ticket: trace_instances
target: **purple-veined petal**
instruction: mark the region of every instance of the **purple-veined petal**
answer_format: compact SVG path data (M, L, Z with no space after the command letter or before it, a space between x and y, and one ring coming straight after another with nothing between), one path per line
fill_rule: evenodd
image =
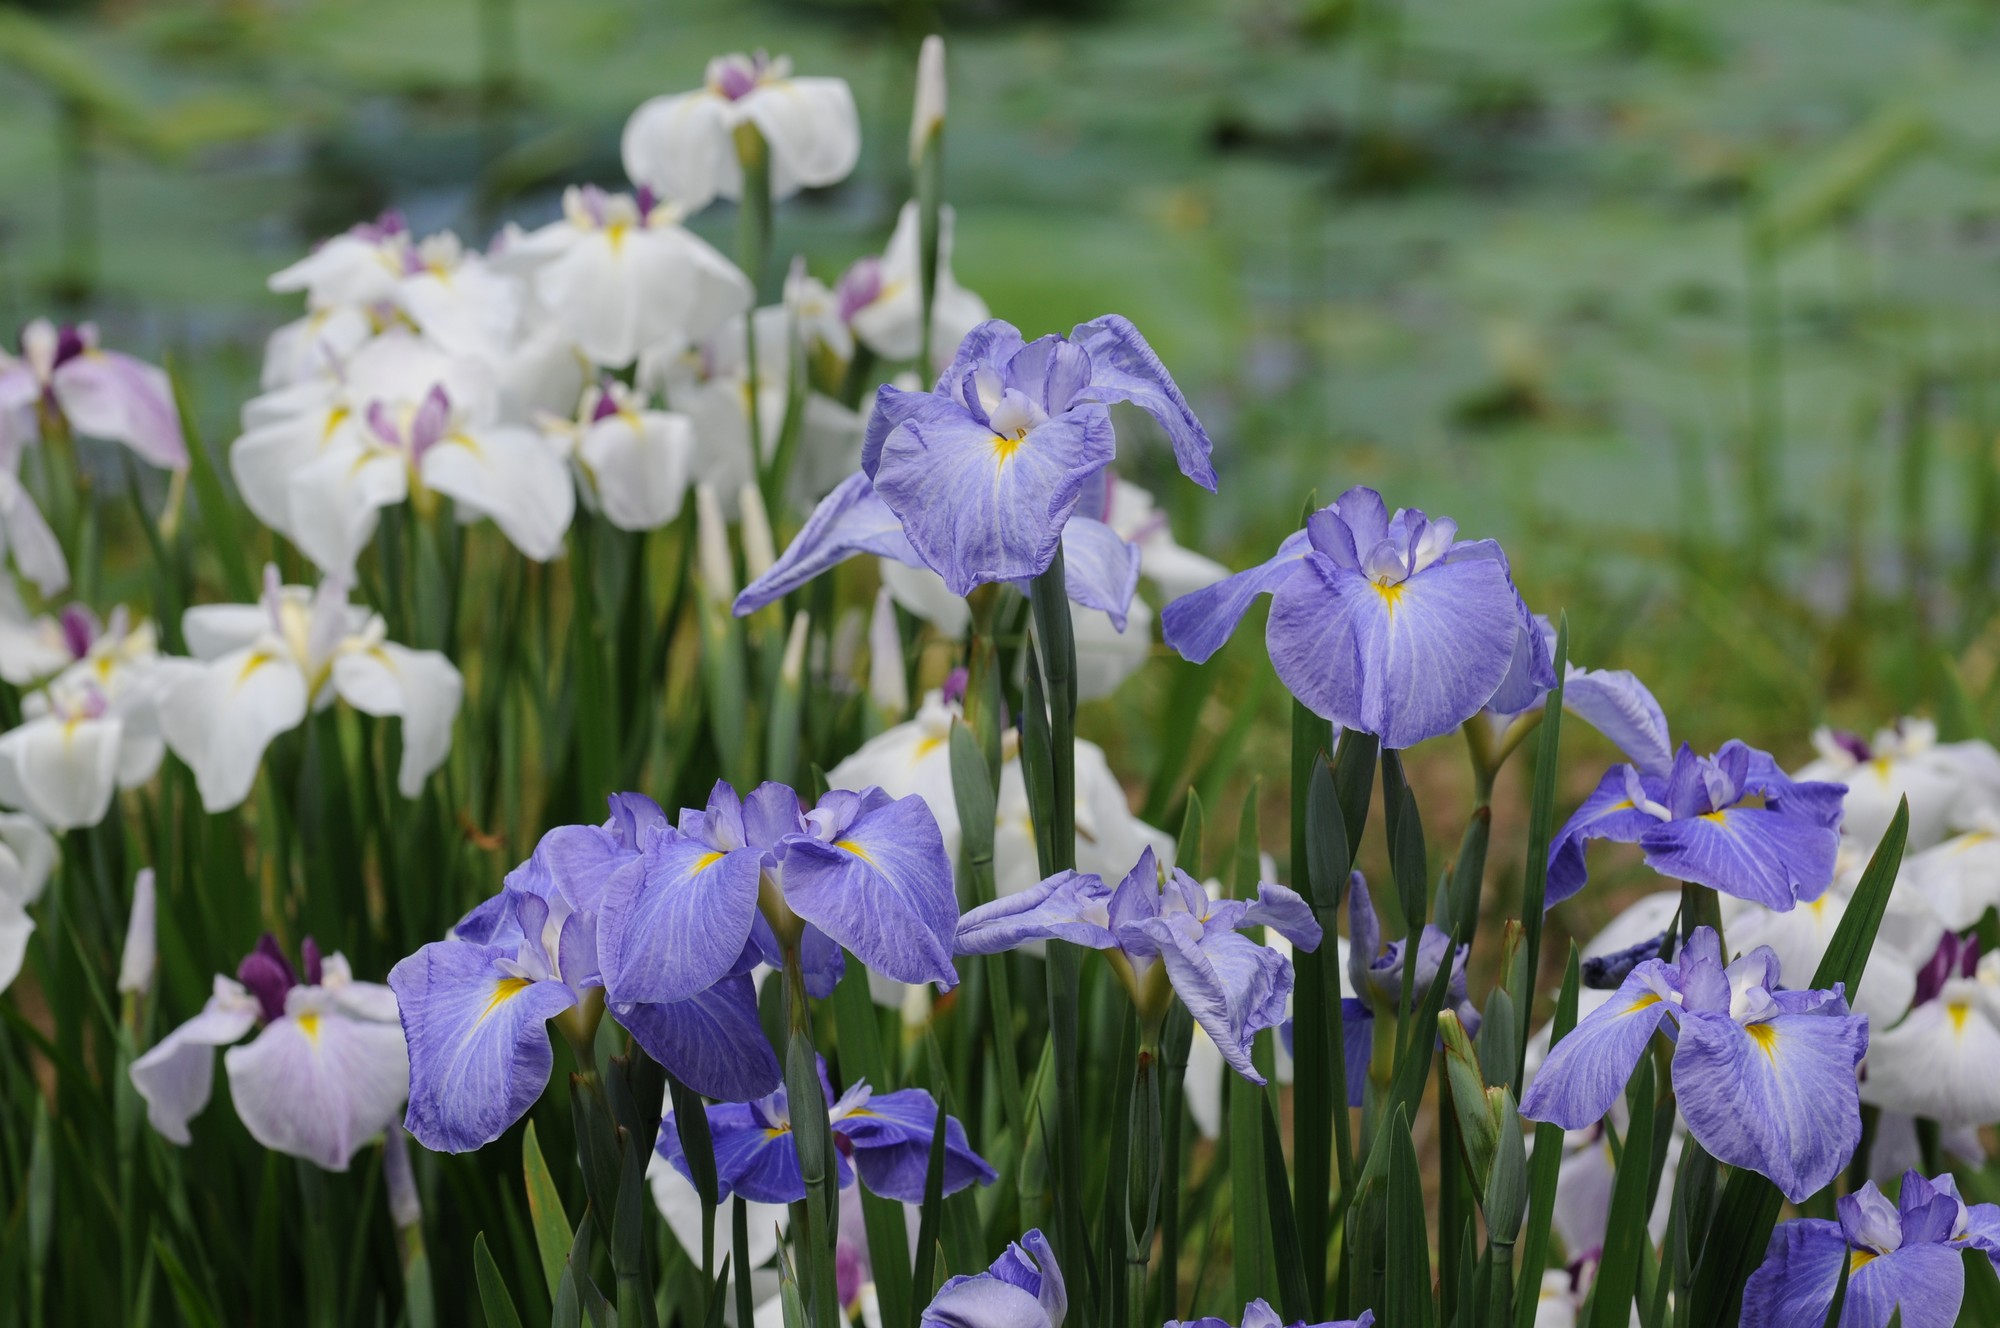
M872 970L906 983L935 982L944 991L958 983L951 956L958 913L952 870L937 823L921 797L877 802L846 826L833 843L801 835L787 841L778 850L782 888L792 910L852 952Z
M1344 996L1341 1001L1343 1025L1343 1049L1349 1107L1360 1108L1364 1102L1368 1074L1372 1059L1373 1012L1364 1000Z
M1205 663L1228 639L1257 596L1273 593L1299 570L1311 546L1305 530L1286 537L1271 560L1173 600L1160 613L1165 643L1193 664Z
M1838 1224L1821 1219L1798 1219L1781 1224L1773 1231L1764 1260L1744 1288L1741 1328L1822 1328L1836 1291L1842 1266L1849 1256L1849 1248ZM1848 1322L1843 1309L1842 1326Z
M1576 1027L1550 1050L1524 1093L1519 1110L1525 1118L1556 1123L1566 1129L1582 1129L1601 1120L1619 1097L1650 1040L1674 1006L1666 999L1668 966L1653 959L1637 966L1610 1000L1581 1020Z
M546 1085L554 1061L545 1021L575 1004L575 995L563 983L510 976L495 962L512 959L512 950L450 941L427 944L395 966L390 975L409 1049L411 1089L406 1128L433 1151L467 1152L495 1139L532 1107Z
M1667 877L1709 886L1727 894L1780 911L1818 898L1831 883L1839 846L1839 833L1804 818L1789 816L1769 808L1739 806L1668 822L1657 822L1638 839L1649 866Z
M188 466L188 455L168 377L163 370L121 353L91 350L64 362L53 372L50 385L65 416L79 434L123 443L148 462L164 469L179 469Z
M1914 1244L1860 1263L1851 1273L1841 1319L1841 1328L1868 1328L1886 1324L1899 1311L1903 1328L1951 1328L1958 1320L1964 1293L1964 1267L1959 1251L1942 1244Z
M1487 702L1487 707L1500 714L1513 714L1537 704L1553 686L1555 681L1552 657L1552 638L1545 628L1544 621L1532 613L1517 590L1514 597L1519 627L1507 671ZM1470 541L1463 548L1482 551L1491 541ZM1508 564L1496 544L1492 548L1504 569Z
M886 438L873 476L877 493L901 519L911 545L954 593L962 596L981 583L1029 580L1049 567L1085 479L1111 461L1116 443L1104 408L1087 405L1044 421L1020 437L999 435L952 402L934 397L906 417Z
M1212 442L1163 364L1136 328L1122 316L1106 315L1077 326L1070 337L1089 354L1090 379L1086 394L1104 402L1126 401L1148 412L1168 434L1180 472L1212 493L1218 484L1211 460Z
M956 927L955 948L961 954L995 954L1036 940L1063 939L1095 949L1112 949L1118 944L1108 926L1108 906L1112 891L1097 875L1065 871L1017 894L1007 895L964 913Z
M323 989L300 987L288 994L287 1016L267 1026L254 1041L224 1053L235 1111L253 1138L268 1148L312 1161L328 1171L345 1171L356 1150L387 1128L393 1128L409 1087L409 1067L402 1029L395 1023L359 1019L340 1011Z
M1551 907L1571 897L1588 882L1585 849L1590 841L1602 839L1626 843L1637 842L1643 834L1662 823L1657 817L1637 807L1631 799L1627 777L1630 767L1618 766L1608 771L1595 789L1560 828L1551 849L1547 875L1546 906Z
M1323 940L1323 930L1306 901L1289 887L1269 882L1259 882L1257 899L1243 915L1241 925L1263 925L1276 930L1296 947L1305 952L1315 951Z
M749 1101L774 1091L781 1081L781 1068L757 1017L755 984L746 972L725 977L702 993L672 1004L615 1005L610 1012L653 1058L687 1086L708 1097L725 1101Z
M1564 682L1563 709L1583 720L1613 742L1643 774L1664 778L1673 763L1674 750L1670 741L1667 721L1656 699L1635 675L1626 671L1572 670Z
M1716 1159L1760 1172L1796 1203L1828 1183L1847 1164L1860 1140L1860 1108L1855 1070L1867 1048L1867 1019L1842 1013L1788 1014L1745 1027L1724 1014L1692 1013L1683 1016L1672 1069L1673 1084L1690 1131Z
M721 853L698 839L677 834L658 838L641 856L638 867L617 871L605 893L599 931L599 955L609 999L618 1004L678 1002L703 991L731 970L748 939L756 910L761 854L750 847Z
M740 617L772 603L848 558L869 553L914 567L925 566L904 533L903 524L877 494L867 474L857 474L845 480L818 504L801 531L775 563L738 595L733 610Z
M873 1193L908 1203L921 1203L925 1192L929 1154L936 1124L937 1104L927 1091L912 1088L874 1096L834 1121L834 1130L852 1144L854 1164L863 1184ZM952 1194L974 1183L991 1184L998 1174L972 1150L959 1119L947 1116L943 1193Z
M1385 746L1401 749L1453 729L1484 707L1508 669L1519 628L1513 591L1503 564L1488 558L1439 563L1393 586L1380 586L1359 572L1343 569L1325 555L1315 555L1275 592L1266 632L1272 665L1293 695L1312 711L1347 728L1378 735Z
M1197 937L1197 925L1177 925L1176 919L1154 918L1132 924L1157 945L1176 993L1213 1040L1228 1064L1251 1082L1264 1083L1250 1058L1251 1039L1258 1030L1280 1024L1294 980L1290 962L1273 950L1231 931Z
M720 1195L739 1194L748 1201L768 1204L791 1203L805 1198L807 1191L799 1165L795 1142L789 1125L767 1125L761 1113L748 1104L728 1104L707 1109ZM658 1152L686 1174L690 1174L672 1117L663 1121Z
M1073 516L1062 529L1066 590L1073 603L1104 612L1121 634L1126 629L1128 613L1139 580L1141 556L1138 546L1125 542L1112 528L1099 520Z
M216 1048L239 1040L257 1024L258 1002L237 981L217 976L211 997L200 1013L178 1027L133 1062L130 1068L131 1082L147 1105L147 1116L154 1129L173 1143L185 1146L191 1141L187 1123L204 1109L211 1096Z

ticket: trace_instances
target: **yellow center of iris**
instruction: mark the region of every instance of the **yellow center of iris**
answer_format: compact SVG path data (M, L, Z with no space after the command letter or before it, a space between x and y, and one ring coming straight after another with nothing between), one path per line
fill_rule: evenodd
M1778 1038L1778 1032L1771 1023L1754 1023L1746 1026L1746 1032L1768 1058L1775 1060L1774 1048Z
M1638 1012L1661 1003L1662 997L1656 993L1648 992L1638 997L1628 1008L1625 1013L1629 1014Z
M711 851L697 859L692 869L694 873L700 873L721 860L726 856L723 852Z
M480 1017L482 1021L496 1009L510 1000L532 984L528 978L508 977L498 980L491 996Z
M1378 581L1371 581L1372 586L1385 605L1393 611L1403 597L1404 583L1386 583Z
M873 863L872 857L862 845L850 840L835 841L835 846L859 858L865 862Z
M1718 810L1702 814L1699 818L1720 825L1726 824L1726 810Z
M1026 434L1026 430L1019 430L1009 434L996 433L991 440L991 448L998 462L1004 463L1016 453L1024 441Z
M300 1014L296 1017L296 1022L300 1030L308 1039L316 1044L319 1039L319 1016L317 1012L308 1011Z
M1862 1249L1851 1251L1849 1266L1850 1275L1863 1267L1878 1257L1877 1253L1871 1250Z
M1947 1002L1946 1010L1951 1022L1954 1033L1962 1034L1968 1019L1970 1007L1969 1002L1959 1001Z

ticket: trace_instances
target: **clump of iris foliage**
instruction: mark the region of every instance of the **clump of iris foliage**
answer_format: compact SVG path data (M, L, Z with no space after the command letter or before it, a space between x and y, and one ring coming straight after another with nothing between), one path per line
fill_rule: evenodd
M1994 1121L1990 947L2000 879L1930 858L1904 889L1904 846L1974 853L2000 823L2000 755L1908 723L1796 773L1726 733L1683 744L1637 677L1571 663L1566 624L1531 611L1500 545L1359 486L1269 499L1300 518L1269 560L1235 573L1180 545L1119 466L1155 447L1198 489L1227 486L1230 460L1138 328L1114 312L1045 336L998 319L951 275L943 47L926 43L909 146L913 197L884 250L827 284L771 251L773 208L854 168L859 132L846 83L761 54L718 57L701 88L638 107L621 144L630 192L571 189L561 219L474 250L385 216L334 237L272 280L308 308L271 340L263 386L226 451L195 437L171 374L101 345L93 328L32 324L0 367L0 519L11 569L0 603L0 943L6 1131L0 1131L0 1322L651 1324L1276 1325L1943 1324L1999 1305L2000 1208L1963 1199L1946 1165ZM1269 672L1292 698L1288 764L1235 771L1252 704L1237 705L1197 784L1249 776L1239 808L1171 790L1140 820L1101 750L1076 736L1077 702L1152 664L1154 619L1179 664L1154 736L1178 776L1196 740L1211 662L1264 596ZM1630 843L1666 887L1589 955L1544 944L1546 910L1589 889L1590 843ZM1471 805L1420 807L1402 753L1439 738L1467 753ZM105 541L134 537L152 554L150 603L90 604ZM1564 726L1580 720L1627 756L1562 816ZM108 442L128 448L130 507L94 493L78 456ZM1502 780L1526 784L1519 863L1488 863ZM719 197L739 206L733 261L680 225ZM1877 1185L1901 1129L1917 1169ZM1377 834L1387 875L1355 870Z

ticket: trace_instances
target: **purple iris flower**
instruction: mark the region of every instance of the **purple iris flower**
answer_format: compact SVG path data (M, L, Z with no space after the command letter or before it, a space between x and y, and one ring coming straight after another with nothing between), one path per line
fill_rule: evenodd
M883 500L866 474L852 475L819 504L797 536L776 562L737 596L733 612L744 616L780 599L851 556L874 555L920 569L931 566L917 550L898 515ZM1070 599L1081 606L1104 611L1122 632L1140 575L1141 550L1123 539L1104 521L1072 515L1059 532L1065 560L1065 584Z
M1994 1259L2000 1252L2000 1205L1964 1204L1949 1173L1928 1181L1913 1169L1904 1176L1898 1199L1893 1203L1870 1181L1837 1201L1838 1221L1802 1218L1784 1223L1773 1232L1764 1262L1745 1285L1742 1328L1819 1328L1829 1312L1845 1261L1850 1273L1838 1328L1883 1328L1899 1310L1904 1328L1949 1328L1957 1321L1964 1290L1963 1249L1978 1249Z
M640 830L636 863L618 868L605 884L601 949L606 985L613 1003L678 1001L737 970L746 952L782 964L781 938L797 941L810 993L828 995L841 970L843 946L875 972L906 983L934 982L943 991L957 984L951 944L958 913L951 866L936 819L920 796L892 799L880 789L831 791L809 812L789 786L766 782L741 799L730 785L718 781L704 810L683 809L675 826L661 816Z
M1466 970L1469 946L1453 946L1448 933L1427 923L1420 934L1407 999L1403 995L1407 937L1383 945L1378 919L1363 874L1352 872L1349 885L1350 946L1348 962L1350 982L1361 998L1343 998L1344 1045L1350 1106L1362 1106L1367 1074L1372 1059L1373 1025L1377 1012L1413 1012L1448 959L1451 965L1444 1005L1453 1011L1469 1035L1477 1036L1482 1017L1469 998Z
M957 947L961 954L992 954L1037 940L1058 939L1109 952L1145 1023L1164 1018L1171 997L1177 994L1232 1067L1254 1083L1263 1083L1250 1058L1255 1032L1281 1024L1294 980L1291 962L1276 951L1239 933L1239 927L1272 926L1300 949L1312 952L1322 941L1322 930L1304 899L1282 884L1259 883L1257 900L1210 899L1204 887L1177 867L1163 879L1150 846L1115 890L1094 873L1062 872L1030 889L971 910L958 922Z
M1847 1163L1861 1139L1856 1068L1867 1050L1868 1019L1849 1013L1841 984L1830 991L1780 990L1778 960L1770 947L1760 947L1724 967L1717 933L1700 926L1673 963L1653 958L1636 965L1611 999L1587 1016L1551 1050L1521 1100L1521 1115L1577 1130L1597 1123L1613 1106L1656 1031L1664 1029L1676 1044L1670 1073L1682 1114L1695 1138L1717 1159L1768 1177L1795 1203L1831 1181Z
M1287 537L1272 560L1172 602L1161 614L1165 641L1191 662L1204 663L1226 642L1258 594L1273 595L1266 635L1272 666L1294 696L1315 713L1344 727L1376 735L1389 748L1405 748L1453 729L1485 708L1508 714L1524 708L1555 681L1546 641L1514 586L1506 557L1493 540L1458 540L1456 522L1407 508L1391 514L1377 491L1357 486L1309 517L1305 529Z
M835 1098L822 1059L819 1072L835 1144L839 1186L851 1185L857 1172L869 1192L910 1204L924 1201L929 1154L939 1108L929 1092L915 1088L877 1095L862 1081ZM738 1193L749 1202L773 1204L796 1202L806 1197L789 1110L787 1090L782 1086L759 1100L707 1108L721 1196ZM950 1195L970 1185L993 1183L998 1174L970 1148L963 1126L956 1117L947 1117L943 1193ZM672 1116L663 1121L657 1152L692 1180Z
M1250 1302L1245 1306L1239 1328L1372 1328L1375 1322L1373 1311L1366 1311L1357 1319L1306 1325L1301 1320L1286 1326L1281 1316L1262 1298ZM1227 1320L1213 1316L1190 1321L1169 1321L1163 1328L1232 1328Z
M603 826L563 826L544 835L531 858L508 875L502 892L465 915L447 940L425 945L390 972L410 1050L411 1090L406 1127L426 1148L468 1152L499 1136L534 1105L554 1065L547 1020L609 998L610 1011L646 1052L684 1083L711 1098L743 1100L767 1094L780 1080L779 1066L759 1023L750 971L760 954L742 943L734 962L704 986L670 1000L623 1001L606 987L598 948L607 891L621 878L642 872L641 840L666 823L660 808L638 794L614 796L611 817Z
M921 1315L919 1328L1061 1328L1068 1308L1063 1275L1041 1230L1032 1229L1004 1252L983 1274L955 1276L944 1283Z
M1838 850L1844 785L1793 781L1769 754L1732 740L1711 757L1699 757L1684 743L1667 772L1647 772L1634 765L1614 766L1559 832L1550 852L1546 901L1551 907L1574 894L1586 883L1585 845L1597 838L1640 845L1648 865L1664 876L1704 885L1780 912L1817 899L1831 884Z
M880 387L864 441L861 467L886 505L900 518L915 552L960 596L980 584L1027 580L1048 569L1085 484L1113 461L1115 438L1107 403L1127 401L1150 413L1168 433L1182 473L1212 492L1216 484L1209 437L1160 361L1130 321L1106 315L1075 327L1068 338L1051 335L1026 344L1017 328L996 319L972 329L930 394Z
M1665 777L1671 769L1675 757L1668 722L1661 706L1645 684L1630 671L1583 668L1572 662L1566 664L1562 703L1566 713L1581 719L1614 743L1643 774ZM1488 708L1496 728L1503 728L1522 712L1540 708L1550 688L1524 676L1532 667L1531 653L1525 641L1498 695L1509 702L1511 709ZM1557 632L1545 615L1532 616L1545 657L1553 658Z
M32 431L43 420L59 421L76 434L122 443L148 463L169 470L188 466L188 455L169 378L163 370L122 353L102 350L94 323L58 326L39 318L22 329L18 359L0 350L0 433L13 420L25 421Z

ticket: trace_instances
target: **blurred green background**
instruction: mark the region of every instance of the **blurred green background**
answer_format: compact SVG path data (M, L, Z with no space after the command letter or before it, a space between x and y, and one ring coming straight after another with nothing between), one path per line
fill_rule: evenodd
M1208 499L1149 456L1136 476L1170 503L1182 539L1241 565L1288 531L1304 497L1361 483L1505 541L1533 605L1571 613L1574 659L1640 671L1686 737L1705 750L1739 734L1796 762L1816 721L1870 728L1907 709L1937 714L1949 737L1989 728L1999 642L1992 585L2000 526L1995 262L2000 245L2000 6L1968 0L1491 0L1472 6L1438 0L975 0L962 4L585 0L130 0L0 10L0 323L57 308L98 318L112 343L166 356L189 378L210 448L226 448L267 332L297 308L261 283L319 236L396 206L420 233L449 226L479 244L502 222L552 218L565 182L619 184L618 129L643 97L695 85L710 54L761 47L854 84L868 148L851 180L780 208L778 251L804 251L825 280L881 244L909 187L903 149L916 41L936 29L950 40L949 198L959 209L957 275L1031 335L1113 309L1132 316L1162 352L1217 436L1223 493ZM1152 669L1113 703L1158 715L1172 671ZM728 249L733 215L720 204L694 223ZM1282 769L1282 723L1249 748ZM1128 738L1135 778L1149 762L1144 733ZM1230 656L1247 677L1260 651L1246 640Z

